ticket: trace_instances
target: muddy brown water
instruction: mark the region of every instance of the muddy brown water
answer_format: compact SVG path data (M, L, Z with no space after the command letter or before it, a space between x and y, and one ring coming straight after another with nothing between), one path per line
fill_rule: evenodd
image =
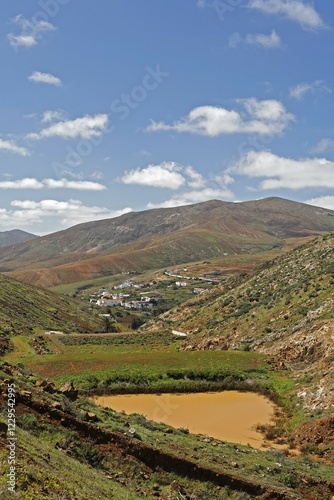
M273 403L263 396L251 392L223 391L225 392L174 394L140 394L101 396L94 398L94 402L99 405L111 408L119 412L123 410L126 414L135 413L141 414L151 420L164 423L176 428L187 428L191 433L202 434L222 440L252 446L260 449L266 447L265 442L262 434L256 431L256 424L266 425L273 422L275 407Z

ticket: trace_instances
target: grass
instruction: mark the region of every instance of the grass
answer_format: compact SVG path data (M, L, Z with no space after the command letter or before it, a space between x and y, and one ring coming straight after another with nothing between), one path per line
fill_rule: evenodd
M87 313L84 309L82 303L62 296L56 293L52 292L16 281L0 274L0 331L10 335L21 333L25 334L54 329L68 331L94 331L101 328L101 319Z
M135 458L114 448L112 453L93 440L85 438L77 432L56 423L47 415L22 414L18 411L18 444L18 498L26 500L53 498L69 498L85 500L92 498L106 498L124 500L142 498L139 492L144 490L148 499L154 498L153 492L157 487L161 493L174 500L181 497L171 495L170 486L174 481L179 485L179 489L195 495L200 499L221 500L242 500L245 495L211 483L184 477L176 471L150 470ZM78 417L82 411L92 411L97 415L99 427L125 435L133 428L139 441L164 452L181 458L186 457L200 467L207 467L266 486L275 487L289 494L289 498L299 500L306 497L303 492L314 488L317 481L332 481L332 467L322 462L316 462L306 455L291 459L284 452L270 450L263 452L250 447L228 443L199 434L186 433L181 429L175 429L164 424L153 422L138 414L124 415L110 409L98 407L88 400L80 398L75 402L66 401L66 413ZM7 499L5 489L6 449L3 445L0 452L0 490L1 498ZM32 391L34 400L40 394L37 389L25 382L25 389ZM42 392L42 397L52 402L56 397ZM22 377L14 381L17 385L22 384Z
M62 451L55 448L55 443L60 436L53 433L48 429L48 433L41 433L37 431L37 435L25 430L17 428L17 441L20 445L17 449L17 474L16 478L17 494L7 491L6 464L9 451L4 447L0 449L0 497L4 500L11 498L29 500L39 499L44 500L66 498L80 499L101 498L120 500L133 500L141 498L141 496L112 480L108 480L90 465L74 459Z
M22 408L18 406L17 433L18 440L17 471L17 493L14 498L29 500L70 498L74 500L89 500L93 498L107 498L121 500L132 500L143 497L143 490L147 499L155 498L154 491L158 490L163 495L174 500L181 497L171 493L170 485L175 482L184 496L196 495L200 500L241 500L248 497L244 494L206 481L182 476L177 470L167 471L158 468L151 470L133 456L127 454L126 450L115 447L111 450L98 442L62 425L47 414L22 413ZM306 455L296 458L290 458L282 451L261 451L245 446L228 443L199 434L186 433L181 429L174 429L164 424L153 422L138 414L124 415L109 409L95 406L90 400L80 398L73 403L57 396L42 392L22 377L14 377L16 387L31 391L33 399L40 398L51 403L56 399L66 406L66 413L77 417L82 412L92 411L97 415L99 427L123 435L129 435L129 430L134 428L137 440L165 453L182 458L186 457L200 467L208 467L233 477L240 477L252 482L284 491L291 499L302 500L312 491L315 498L328 498L328 488L325 483L332 481L332 467L322 462L317 462ZM0 496L5 500L9 499L6 490L7 452L5 446L0 446ZM8 375L0 372L1 382ZM5 420L1 405L1 421ZM318 481L323 485L317 486Z
M276 388L279 384L277 376L265 355L252 352L236 351L202 351L186 352L176 350L180 341L176 341L167 334L156 335L144 334L122 334L114 336L96 335L45 336L50 353L42 355L36 354L25 337L14 337L15 350L4 359L9 362L20 362L28 367L41 377L52 379L59 384L67 380L72 380L77 388L86 393L102 394L107 393L174 392L188 392L222 390L252 390L269 395L276 400L280 399L279 392ZM286 393L287 383L282 375L280 383L284 388L281 392L282 398Z

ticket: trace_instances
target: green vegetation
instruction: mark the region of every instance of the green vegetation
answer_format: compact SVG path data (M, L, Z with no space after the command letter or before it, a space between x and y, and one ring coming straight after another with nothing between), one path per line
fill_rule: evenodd
M21 333L27 334L47 330L62 330L66 332L76 331L86 332L100 330L100 319L87 313L81 303L52 292L16 281L0 274L0 334L6 335L7 337Z
M102 310L87 303L95 286L118 284L124 279L121 274L95 281L76 283L76 289L67 288L67 292L80 297L77 301L0 276L0 353L2 360L15 364L15 369L4 365L0 377L0 422L4 423L6 414L5 379L15 380L20 391L30 391L18 401L18 499L68 498L75 500L95 498L135 499L143 497L177 500L195 495L198 500L255 498L249 492L251 487L262 488L266 498L278 498L281 493L295 500L329 498L334 490L332 478L334 454L332 398L334 347L331 333L334 322L332 299L334 288L334 233L320 238L265 264L250 275L225 276L220 286L207 287L203 294L193 295L190 288L180 289L160 272L134 278L145 285L134 293L136 299L142 293L161 293L160 316L117 308ZM290 446L291 451L260 451L210 438L150 421L138 414L124 415L111 410L94 406L86 397L96 394L117 393L209 391L225 389L256 391L268 396L279 405L275 424L261 428L268 439ZM45 379L52 380L57 387L66 382L73 382L81 397L73 402L53 386L45 389ZM5 440L0 428L0 473L6 473ZM198 273L209 265L213 273L217 272L215 265L205 262L193 264L191 271ZM7 499L5 480L0 475L0 497ZM187 339L172 336L172 329L188 332ZM198 232L214 246L217 242L209 232ZM293 458L287 455L299 444L301 456ZM44 334L44 330L62 330L64 335ZM90 333L113 330L120 330L115 334ZM61 479L66 469L68 478L65 487ZM192 232L185 246L194 243ZM148 284L154 275L158 279L153 286ZM180 472L180 458L187 472ZM106 312L110 317L99 318L100 312ZM321 457L323 462L313 459L313 454ZM150 461L153 455L159 466ZM250 238L247 251L252 251ZM145 256L146 265L152 256Z
M124 334L109 336L99 334L95 335L44 336L48 346L46 355L36 354L24 337L13 338L16 350L4 359L11 362L18 360L42 376L61 382L71 379L79 389L96 392L125 392L188 391L222 389L250 389L269 392L272 369L263 355L249 352L225 351L195 352L179 352L177 348L181 341L170 334L153 335L147 334Z
M118 500L164 497L174 500L193 495L202 500L238 500L255 497L245 494L245 489L254 488L267 493L267 498L277 498L277 492L284 493L292 500L303 500L308 497L311 488L315 498L329 498L332 481L332 466L312 459L307 455L291 458L283 451L261 451L245 446L227 443L202 435L196 435L158 423L153 422L138 414L124 415L107 408L97 407L89 400L80 398L73 402L60 395L50 394L34 386L34 379L28 369L14 368L16 375L11 375L18 392L29 391L30 397L21 400L18 406L17 435L19 445L17 449L17 499L29 500L66 497L75 500L89 500L93 498L108 498ZM7 454L4 437L0 435L0 498L10 499L6 486ZM149 467L151 449L157 458L162 453L166 457L159 467ZM180 458L183 467L189 464L197 469L198 473L184 474L180 468ZM0 393L1 422L5 421L5 400ZM8 376L8 366L5 373L0 370L0 387ZM89 423L89 415L94 415L95 424ZM213 471L211 481L204 478ZM50 410L56 406L62 410Z
M204 298L194 298L182 306L182 318L178 314L178 309L172 311L163 318L170 327L186 331L193 331L200 326L199 342L201 337L216 335L225 336L225 340L232 340L236 348L243 348L246 344L256 346L258 340L265 343L275 339L274 334L288 333L301 327L304 323L309 325L315 320L334 318L334 311L331 304L331 298L334 292L333 247L334 234L318 239L270 262L263 264L253 276L244 276L232 277L221 286L219 291L208 292ZM161 329L161 323L157 323L157 327Z

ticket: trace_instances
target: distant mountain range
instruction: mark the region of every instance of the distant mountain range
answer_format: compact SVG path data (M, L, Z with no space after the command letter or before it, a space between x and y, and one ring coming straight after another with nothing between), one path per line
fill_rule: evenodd
M8 246L13 245L27 241L37 238L37 236L27 232L20 230L12 230L8 231L0 232L0 247Z
M141 272L224 255L254 253L284 246L289 238L297 239L307 236L316 236L334 229L334 211L278 198L269 198L256 201L234 203L215 200L197 204L173 208L157 209L134 213L128 213L116 218L80 224L69 229L9 247L0 249L0 272L6 272L20 280L45 286L75 282L125 271Z

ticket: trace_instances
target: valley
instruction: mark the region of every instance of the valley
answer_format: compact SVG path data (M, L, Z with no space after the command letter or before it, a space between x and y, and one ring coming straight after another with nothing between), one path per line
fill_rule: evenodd
M214 201L192 206L130 214L111 220L108 233L106 220L81 226L39 239L40 248L34 240L0 250L0 261L7 271L0 276L1 325L0 392L0 442L5 446L6 398L8 382L16 386L18 449L18 499L65 497L80 500L92 498L92 480L101 498L222 499L320 499L334 496L333 468L334 460L333 410L334 376L334 279L332 218L329 211L277 198L237 205ZM94 404L93 398L114 395L158 395L176 394L205 396L209 393L238 394L263 398L275 408L271 421L259 420L255 426L264 444L260 449L234 438L212 436L209 431L188 430L187 425L152 420L134 409L126 413ZM65 488L57 479L66 469L71 471ZM206 420L205 411L216 412L203 402L199 420ZM1 450L1 472L6 472L6 449ZM0 478L0 492L5 492L5 480ZM30 282L47 285L50 289L33 286ZM101 239L101 224L105 233L105 243ZM248 232L240 226L244 217ZM196 229L188 228L191 220Z

